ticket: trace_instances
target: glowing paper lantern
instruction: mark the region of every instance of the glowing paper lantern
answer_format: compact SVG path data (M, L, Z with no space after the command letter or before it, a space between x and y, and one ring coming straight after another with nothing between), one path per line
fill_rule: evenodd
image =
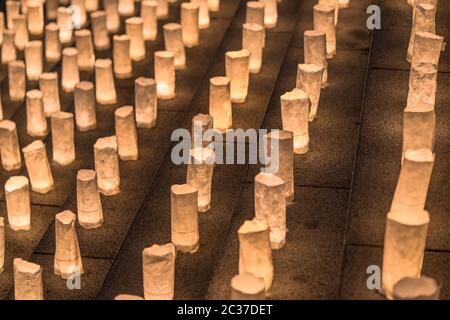
M54 113L60 110L60 103L58 85L58 75L55 71L51 73L42 73L39 78L39 87L42 94L42 99L45 115L48 117Z
M145 0L141 2L141 17L143 20L143 34L144 40L149 41L156 40L158 31L157 16L157 7L158 5L156 1Z
M157 2L157 15L158 19L163 19L169 16L169 5L167 0L156 0Z
M175 98L175 75L174 54L169 51L156 51L154 54L154 70L155 80L157 84L157 94L158 98L163 100Z
M134 114L134 110L132 106L124 106L116 109L115 114L115 131L117 139L118 147L118 152L119 156L122 161L134 160L138 160L138 149L137 132L135 118Z
M260 72L262 64L263 53L264 41L264 29L261 25L255 24L243 24L243 35L242 48L250 52L249 69L250 73L256 74Z
M96 50L105 50L109 49L111 45L106 23L106 13L103 11L96 11L91 14L91 21L93 34L94 44Z
M145 44L143 36L143 19L139 17L132 17L125 20L126 26L126 32L130 39L130 58L134 61L140 61L145 59L146 53Z
M94 86L92 82L82 81L75 85L74 97L75 113L75 119L78 130L82 132L92 130L96 128L96 110L95 99Z
M160 245L155 244L152 246L143 250L143 254L142 258L143 262L143 283L145 300L172 300L174 295L175 267L176 250L174 245L171 243Z
M73 32L72 21L72 17L70 9L63 7L59 7L57 11L57 24L59 28L59 36L61 44L66 45L70 44L72 42Z
M7 207L8 219L9 225L11 229L15 231L24 230L30 230L31 216L30 195L28 178L24 176L13 176L8 179L5 185L5 195Z
M103 0L103 7L106 13L106 23L108 32L113 34L118 32L120 28L120 16L118 10L118 0Z
M436 7L429 4L424 4L418 3L414 5L413 22L409 43L407 54L407 61L411 62L413 52L415 37L416 32L426 32L434 34L436 33L435 19L436 13Z
M76 45L78 52L77 59L77 63L80 71L91 71L94 69L95 59L95 55L94 48L91 31L87 29L76 30L75 35Z
M33 191L45 194L54 189L54 183L50 167L47 156L46 149L44 143L40 140L36 140L31 143L22 149L23 155L24 153L25 162L28 173Z
M173 52L174 56L174 61L175 69L177 70L185 68L186 64L186 59L184 46L182 38L181 25L176 23L168 23L163 26L164 37L165 47L166 51Z
M42 41L29 41L25 46L25 54L26 70L27 78L30 80L38 80L40 75L43 71L43 54Z
M25 96L26 84L25 63L22 61L16 60L8 63L8 74L9 94L10 100L15 101L23 101Z
M130 56L130 37L127 35L113 35L113 61L114 73L117 78L122 79L130 78L132 75L132 64Z
M206 212L210 209L211 201L211 192L212 182L215 160L215 153L212 149L197 147L190 150L190 163L188 164L187 177L187 183L198 190L198 212Z
M326 33L322 31L312 30L307 30L304 34L304 56L305 64L313 64L323 68L322 87L326 86L328 79L328 67L326 45Z
M238 231L239 245L239 274L244 274L248 273L256 277L263 278L264 280L266 293L269 290L272 284L273 276L272 253L269 235L269 226L265 220L254 219L245 221Z
M198 24L200 29L206 29L210 27L210 18L208 5L207 0L191 0L191 2L199 7Z
M96 101L100 104L112 104L116 103L117 99L114 78L112 68L112 63L110 59L97 59L95 62L95 81Z
M26 103L27 125L27 134L32 137L42 137L48 134L48 129L47 122L42 99L42 95L41 91L37 90L32 90L27 92L26 97Z
M285 181L285 195L287 201L294 201L294 184L293 163L294 159L293 152L293 132L282 130L280 131L275 131L268 133L265 137L265 149L272 162L268 164L268 167L273 167L277 168L277 172L273 172Z
M85 7L87 12L93 12L97 10L98 10L99 4L99 0L85 0Z
M103 210L97 185L96 172L93 170L79 170L77 176L77 210L78 220L81 226L87 229L93 229L101 226L103 222Z
M133 16L135 12L134 0L118 0L118 11L121 16L128 17Z
M109 136L111 137L99 138L94 145L95 170L97 173L97 178L98 188L101 193L107 196L118 194L120 190L120 176L119 159L117 151L118 149L116 136Z
M427 149L433 151L435 142L435 136L436 118L434 109L431 105L427 108L418 108L409 106L404 110L403 117L403 138L402 161L407 150L412 150Z
M319 104L324 68L313 64L299 64L297 71L297 80L296 87L299 89L304 90L309 97L311 101L311 105L309 117L309 120L312 121L316 118Z
M440 286L436 280L425 276L421 276L420 278L411 277L407 277L402 279L395 284L393 291L393 300L439 300Z
M391 207L391 211L408 210L424 210L429 184L434 163L434 154L428 149L420 149L418 150L406 150L404 157L404 161L402 165L395 192Z
M56 245L54 261L54 273L60 276L64 279L70 278L74 273L79 275L83 273L83 269L80 251L76 231L75 224L76 216L69 209L55 215L55 243Z
M411 65L411 69L409 81L409 89L407 102L407 106L417 108L434 109L435 105L437 88L437 69L435 64L429 63L416 63Z
M278 18L277 0L258 0L264 4L264 24L266 28L272 28L276 27Z
M15 34L14 39L14 44L17 49L21 51L22 51L26 48L25 47L29 40L26 18L24 15L18 15L14 17L14 30Z
M78 63L78 49L70 47L63 50L62 69L62 78L61 82L63 91L68 92L74 92L74 87L80 80L79 70Z
M440 36L431 33L423 32L418 32L415 34L414 41L413 54L411 62L412 64L425 63L429 63L433 64L437 67L442 49L444 37Z
M27 24L30 35L37 36L42 36L44 29L44 18L43 1L39 0L29 0L26 2L27 10L26 14L27 18Z
M13 121L7 120L2 120L0 123L0 149L1 161L3 168L7 171L12 171L21 168L21 157L18 139L16 125Z
M246 99L248 91L249 79L250 52L244 49L239 51L230 51L226 52L225 56L226 62L225 64L226 68L226 75L230 80L231 99L233 103L244 103Z
M2 217L0 217L0 274L3 272L4 268L4 264L5 246L5 231L4 218Z
M157 117L157 95L156 82L154 79L141 77L135 80L135 103L136 123L138 128L151 128L156 125Z
M330 59L334 57L336 53L336 38L335 15L335 7L319 4L314 6L314 29L318 31L326 32L327 54L327 58Z
M266 173L262 172L255 176L254 190L255 212L255 217L268 222L270 229L270 241L272 249L278 249L283 247L285 243L286 229L286 208L285 183L281 178L271 173Z
M17 59L17 54L15 44L15 32L11 30L4 30L3 33L3 42L1 48L1 60L2 64L8 64L13 61Z
M246 4L246 16L245 23L250 24L256 24L260 25L264 27L264 3L259 1L248 1Z
M231 300L265 300L265 283L263 278L256 277L248 273L242 273L234 276L231 281Z
M20 2L13 0L7 0L6 3L6 10L7 24L7 28L10 30L14 30L14 17L18 15L20 15L21 6Z
M71 0L71 6L75 12L76 13L72 15L73 26L76 28L80 28L86 25L87 19L87 14L85 4L85 0Z
M13 262L14 276L14 288L15 300L44 300L43 293L42 269L39 265L24 260L19 258L15 258Z
M339 4L339 0L319 0L318 4L325 5L336 8L335 9L334 15L334 22L336 26L338 22L339 10L340 5Z
M199 7L196 3L186 2L181 4L181 14L180 21L181 19L182 38L183 42L186 47L191 48L199 44Z
M52 115L51 120L52 143L53 149L53 161L59 164L64 166L72 164L75 160L74 126L74 118L72 113L66 112L57 112Z
M45 59L50 62L59 62L61 58L61 44L59 36L59 26L55 23L49 23L45 28Z
M230 82L229 78L225 77L214 77L210 79L210 88L209 109L209 113L213 119L213 124L214 128L224 132L228 129L232 127L232 107L230 91Z
M393 295L394 285L400 280L406 277L420 278L426 242L429 220L429 215L427 211L419 210L401 210L388 212L384 244L382 276L382 287L388 299L392 299Z
M205 132L208 130L213 128L213 120L212 116L205 114L199 113L192 118L192 126L191 131L192 141L191 141L193 148L198 148L200 147L207 148L212 140L205 137Z
M199 243L199 236L198 213L197 201L198 195L197 189L187 184L181 185L171 185L171 241L179 251L188 252L194 252L198 249Z

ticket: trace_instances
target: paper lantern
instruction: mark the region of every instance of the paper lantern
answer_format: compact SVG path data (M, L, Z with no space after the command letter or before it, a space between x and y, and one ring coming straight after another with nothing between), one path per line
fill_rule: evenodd
M0 123L0 149L1 161L3 168L7 171L12 171L21 168L21 157L18 138L17 133L16 125L13 121L7 120L2 120Z
M435 20L436 12L436 8L434 5L418 3L414 5L413 18L413 23L409 43L407 54L407 61L411 62L412 58L415 38L415 34L418 32L426 32L434 34L436 33L436 27Z
M75 117L76 123L78 130L83 132L92 130L96 128L96 110L95 99L94 86L92 82L82 81L75 85L74 97L75 113Z
M210 145L211 139L207 139L205 136L206 131L213 128L213 117L209 115L205 114L199 113L192 118L192 122L191 135L192 139L191 143L193 148L197 148L201 147L206 148Z
M323 68L324 69L322 79L322 88L326 86L328 79L328 67L326 47L326 33L322 31L312 30L307 30L304 34L304 56L305 64L313 64Z
M91 31L87 29L76 30L75 33L76 47L78 51L77 59L77 63L80 71L91 71L94 69L95 59L95 55L94 48Z
M3 42L1 46L1 60L2 64L8 64L13 61L17 59L17 54L15 44L15 32L11 30L4 30L3 33Z
M197 4L190 2L186 2L181 4L181 12L180 16L182 33L182 39L185 46L189 48L196 47L199 43L199 7Z
M278 18L277 0L258 0L264 4L264 24L266 28L272 28L276 27Z
M130 17L134 15L135 11L135 9L134 0L118 0L118 11L120 15L126 17Z
M92 229L100 227L103 222L103 213L102 206L97 184L96 172L93 170L79 170L77 174L77 214L80 225L86 229Z
M0 275L3 271L4 269L4 265L5 247L5 231L4 218L2 217L0 217Z
M97 178L98 188L101 193L107 196L116 195L120 190L120 173L117 140L116 136L109 136L111 137L99 138L94 145L95 170L97 173Z
M145 59L146 53L145 44L143 36L143 19L139 17L132 17L125 20L126 26L126 32L130 39L130 58L134 61L140 61Z
M27 92L26 97L26 103L27 125L27 134L32 137L42 137L47 135L48 129L47 122L42 99L42 95L41 91L35 89Z
M44 18L43 1L39 0L29 0L26 2L27 10L26 14L27 18L27 24L30 35L37 36L42 36L44 29Z
M130 56L130 37L127 35L113 35L113 62L114 72L115 76L119 79L126 79L132 77L132 64Z
M209 10L207 0L191 0L191 2L199 6L199 16L198 24L200 29L206 29L210 27L210 21Z
M299 64L297 71L297 80L296 87L306 92L309 97L311 102L311 106L309 114L309 120L312 121L316 118L320 97L322 80L324 71L323 67L311 64Z
M181 185L171 185L171 241L179 251L188 252L194 252L198 249L199 243L199 234L198 211L197 201L198 195L197 189L187 184Z
M334 16L334 22L336 26L338 22L339 10L340 6L339 4L339 0L319 0L318 4L325 5L336 8L335 9Z
M426 199L432 171L434 163L434 154L428 149L420 149L418 150L406 150L404 156L404 162L403 162L395 191L391 207L391 211L408 210L424 210Z
M66 112L57 112L52 115L51 120L52 143L53 149L53 160L60 165L64 166L72 164L75 160L74 126L74 118L72 113Z
M20 2L13 0L7 0L6 3L6 10L7 24L7 28L10 30L14 30L14 17L15 17L20 14L20 10L21 10L20 6Z
M13 262L14 276L14 288L15 300L44 300L43 293L42 268L37 264L26 261L20 258L15 258Z
M259 1L248 1L246 4L246 14L245 23L250 24L256 24L260 25L264 27L264 3Z
M402 161L407 150L412 150L427 149L433 151L435 142L436 115L433 107L423 108L419 108L408 106L403 113L403 138Z
M91 14L91 22L93 34L94 44L96 50L109 50L111 45L106 23L106 13L103 11L96 11Z
M215 160L215 153L212 149L197 147L190 150L190 163L188 164L187 177L187 183L198 190L198 212L206 212L210 209L211 203L211 194L212 182Z
M393 291L393 300L439 300L440 286L436 280L425 276L421 276L420 278L408 277L402 279L395 284Z
M54 113L60 110L60 104L58 84L58 75L55 71L50 73L42 73L39 78L39 87L42 94L42 99L45 115L48 117Z
M256 277L251 274L247 273L243 273L234 276L231 281L231 300L265 300L265 283L263 278Z
M226 68L226 75L230 80L231 99L233 103L244 103L246 99L248 91L249 79L249 72L250 52L244 49L239 51L230 51L226 52L225 56L226 62L225 64Z
M30 80L38 80L40 75L43 71L43 54L42 41L29 41L25 46L25 54L26 70L27 78Z
M108 32L114 34L118 32L120 28L120 16L118 10L118 0L103 0L103 7L105 11L106 15L106 23Z
M169 243L168 244L160 245L155 244L152 246L143 250L142 256L143 266L143 283L145 300L172 300L174 295L175 267L176 250L173 244Z
M256 277L263 278L265 285L265 291L268 292L272 284L273 276L272 253L269 235L269 226L265 220L254 219L245 221L238 231L239 245L239 274L244 274L248 273Z
M16 48L20 51L24 51L25 47L29 40L29 38L26 19L25 15L18 15L14 17L14 30L15 34L14 39L14 44Z
M80 275L84 272L82 262L75 226L76 215L69 210L65 210L55 216L55 244L56 246L54 260L54 273L62 277L63 279L67 279L76 274Z
M87 16L85 4L85 0L71 0L71 6L76 8L76 14L72 14L72 18L73 24L76 28L80 28L86 25L87 21Z
M99 0L85 0L85 7L87 12L93 12L98 10L99 4Z
M113 104L117 102L117 97L112 67L112 63L110 59L97 59L95 62L95 81L96 101L100 104Z
M135 118L134 114L134 110L132 106L124 106L116 109L115 114L115 131L117 139L118 147L118 152L119 156L122 161L134 160L138 160L138 149L137 132Z
M145 0L141 2L141 17L143 20L143 34L144 40L149 41L156 40L158 31L157 16L157 7L158 5L156 1Z
M164 100L171 99L175 97L175 75L174 54L169 51L156 51L154 54L154 70L155 80L157 84L157 94L158 98Z
M314 6L314 30L321 31L326 33L327 58L330 59L334 57L336 53L336 38L335 15L335 8L331 6L320 4Z
M7 208L8 220L10 228L15 231L24 230L30 230L31 216L30 195L28 178L24 176L12 176L7 181L5 185L5 195Z
M418 32L415 34L414 41L413 54L411 62L412 64L425 63L429 63L438 66L439 60L443 45L444 37L440 36L431 33L423 32Z
M410 73L409 82L409 89L407 103L407 107L413 107L419 109L434 109L435 105L437 89L437 69L435 64L429 63L416 63L412 64Z
M26 77L25 64L23 61L15 60L8 63L8 74L9 94L10 100L15 101L23 101L25 96L26 84Z
M174 56L174 61L175 69L177 70L185 68L186 64L186 58L184 46L182 38L181 25L176 23L168 23L163 26L164 39L165 45L165 51L173 52Z
M157 93L156 82L154 79L141 77L135 80L135 103L136 123L138 128L151 128L156 125L157 117Z
M63 49L62 70L62 78L61 82L63 91L68 92L73 92L75 86L80 80L79 70L78 63L78 49L71 47Z
M69 45L72 41L73 34L72 17L71 12L69 8L61 7L59 7L57 11L57 24L59 28L59 36L61 44L65 45Z
M59 36L59 26L55 23L49 23L45 28L45 59L49 62L59 62L61 59L61 44Z
M250 52L249 68L249 72L255 74L259 73L261 69L262 65L263 52L264 42L264 29L261 25L255 24L243 24L243 35L242 48Z
M31 183L32 190L38 193L44 194L54 189L54 183L50 167L47 156L45 144L40 140L36 140L31 143L22 149L24 155L25 161L26 166Z
M214 128L223 132L232 127L232 107L230 91L230 82L229 78L225 77L214 77L210 79L209 113L213 119L213 124Z
M411 277L416 278L420 277L424 256L429 220L429 216L428 212L421 210L402 210L398 211L392 211L388 213L386 227L384 245L382 275L382 287L388 299L392 299L394 286L398 281L406 277Z
M157 2L157 15L158 19L163 19L168 17L169 13L169 5L167 0L156 0Z

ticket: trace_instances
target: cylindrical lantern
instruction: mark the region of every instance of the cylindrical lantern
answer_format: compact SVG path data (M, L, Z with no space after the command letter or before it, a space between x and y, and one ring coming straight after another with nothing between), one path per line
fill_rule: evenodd
M436 118L434 107L429 106L428 108L423 108L419 109L414 107L406 107L403 114L403 137L402 160L407 150L412 150L427 149L433 151L435 142Z
M264 4L264 24L266 28L272 28L276 27L278 18L278 11L277 7L278 5L277 0L258 0Z
M54 273L60 276L64 279L68 279L75 274L79 275L83 273L83 269L81 256L75 226L76 215L68 209L55 215L55 244L56 246L54 260Z
M123 34L125 35L113 35L113 51L114 73L117 78L122 79L130 78L132 75L132 64L130 56L130 36Z
M25 96L26 84L26 78L25 63L19 60L15 60L8 63L8 74L9 94L10 100L15 101L23 101Z
M59 36L61 44L66 45L70 44L72 41L73 33L72 16L71 11L69 8L63 7L59 7L57 11L57 24L59 28Z
M434 163L434 155L430 149L420 149L418 150L405 150L404 161L402 165L391 207L391 211L406 210L422 210L424 209L433 167Z
M29 187L29 180L24 176L13 176L8 179L5 185L5 195L7 208L8 220L10 228L15 231L24 230L30 230L31 218L30 192Z
M249 69L250 73L256 74L260 72L262 64L263 51L264 43L264 29L261 25L255 24L243 24L243 33L242 48L250 52Z
M340 6L339 5L339 0L319 0L318 4L325 5L336 8L335 9L334 16L334 22L336 26L338 22L339 10Z
M126 17L130 17L134 15L135 11L135 7L134 0L118 0L118 11L120 15Z
M39 87L42 94L42 100L44 108L45 115L48 117L54 113L60 110L60 104L58 84L58 75L55 71L51 73L41 73L39 80Z
M383 259L382 276L382 287L388 299L392 299L394 287L397 282L403 278L407 277L420 278L425 250L426 240L429 222L429 215L427 211L419 210L401 210L399 211L392 211L388 213L385 233Z
M169 13L169 7L168 0L156 0L157 2L157 15L158 19L163 19L168 17Z
M110 39L108 33L106 22L106 13L103 11L96 11L91 14L91 21L93 34L94 44L96 50L106 50L110 49Z
M283 247L285 243L286 231L286 209L285 182L275 174L262 172L255 176L254 190L255 218L266 220L270 228L270 241L272 249L279 249Z
M135 118L134 114L134 110L132 106L125 106L116 109L115 114L115 131L117 139L118 147L118 152L119 156L122 161L134 160L138 160L138 149L137 132Z
M294 159L293 146L293 133L290 131L281 130L283 131L272 131L265 136L265 149L271 160L267 167L274 167L278 169L274 173L285 181L285 195L287 201L294 201L294 174L293 163Z
M214 77L210 79L209 113L213 118L213 124L214 128L224 132L232 127L232 107L230 91L230 82L229 78L225 77Z
M304 34L304 58L305 64L313 64L323 68L324 69L322 79L322 87L325 87L328 80L328 67L326 45L326 33L323 31L311 30L307 30Z
M321 31L326 33L327 58L330 59L334 57L336 53L336 28L334 20L335 20L335 8L331 6L320 4L314 6L314 30Z
M100 104L113 104L117 102L117 98L114 79L112 67L112 63L110 59L97 59L95 62L95 77L96 101Z
M38 193L47 193L54 189L54 183L53 179L52 174L48 160L46 150L44 143L40 140L36 140L31 143L22 149L23 155L24 153L25 162L28 173L30 179L32 190Z
M246 4L246 14L245 23L250 24L258 24L264 27L264 3L259 1L248 1Z
M157 94L158 98L163 100L175 98L175 73L174 56L173 52L167 51L156 51L154 54L154 72L155 80L157 84Z
M30 80L38 80L40 75L43 71L43 54L42 41L31 41L26 44L25 49L25 54L26 70L27 78Z
M114 34L118 32L120 28L120 16L118 10L118 0L103 0L103 7L106 13L106 23L108 32Z
M296 87L299 89L304 90L309 97L311 102L310 114L309 115L309 120L312 121L316 118L319 104L324 68L313 64L298 64L297 75Z
M8 64L13 61L16 60L17 56L16 48L15 43L15 32L11 30L4 30L3 33L3 42L1 46L1 60L2 64Z
M142 256L143 270L143 278L144 296L146 300L172 300L174 293L175 269L175 265L176 251L175 246L171 243L160 245L155 244L152 246L143 250Z
M187 177L187 183L198 190L198 212L206 212L210 209L211 201L211 194L212 182L215 160L215 152L208 148L197 147L190 150L190 163L188 164Z
M77 174L77 210L78 220L81 226L87 229L92 229L100 227L103 222L103 211L100 196L98 191L96 173L94 170L79 170Z
M130 58L134 61L140 61L145 59L146 53L145 44L143 36L143 19L139 17L132 17L125 20L126 26L126 32L130 39Z
M157 95L156 82L154 79L141 77L135 80L135 103L136 123L138 128L151 128L156 125L157 115Z
M429 63L433 64L437 66L439 62L440 56L442 50L444 37L426 32L418 32L415 34L414 41L413 54L411 62L412 64L425 63Z
M27 92L26 97L26 104L27 126L27 134L32 137L42 137L47 135L48 129L47 122L42 99L42 95L41 91L35 89Z
M73 27L77 29L79 29L85 26L87 21L87 14L85 6L85 0L71 0L71 6L69 7L72 12L72 17Z
M53 149L53 161L63 166L72 164L75 160L74 126L74 118L72 113L66 112L57 112L52 115L51 120L52 143Z
M14 30L14 17L18 15L20 15L21 5L19 1L11 0L7 0L6 3L6 9L7 25L7 29L12 30Z
M186 47L191 48L199 44L199 7L197 4L189 2L185 2L181 4L181 16L180 21L181 19L182 38L183 42Z
M75 115L76 123L78 130L82 132L92 130L96 128L96 112L95 97L94 86L92 82L82 81L75 85L74 97Z
M27 14L26 12L27 20L27 24L30 35L37 36L42 36L44 29L44 13L43 6L44 2L40 0L29 0L26 2L27 8Z
M413 20L412 28L410 36L409 44L407 54L407 61L411 62L412 58L416 31L417 32L426 32L434 34L436 33L436 25L435 21L436 13L436 7L432 5L428 4L416 3L414 7Z
M75 33L76 47L78 51L77 60L79 70L84 71L91 71L94 69L95 59L95 55L94 48L91 31L87 29L76 30Z
M264 279L266 293L269 290L272 284L273 276L272 253L270 242L269 230L269 226L266 221L255 218L255 219L245 221L238 231L239 245L239 274L243 274L248 273L256 277L259 277Z
M157 7L158 5L156 1L150 0L145 0L141 2L141 9L140 13L143 20L143 34L144 40L149 41L156 40L158 31L157 16Z
M226 52L225 56L226 62L225 64L226 68L226 75L230 80L231 99L233 103L244 103L246 99L248 91L249 79L249 72L250 52L244 49L239 51L230 51Z
M95 170L97 173L97 178L98 188L101 193L107 196L118 194L120 190L120 173L118 151L117 141L116 136L109 136L111 137L99 138L94 145Z
M87 12L93 12L98 10L99 4L99 0L85 0L85 7Z
M17 133L16 125L13 121L7 120L2 120L0 123L0 149L1 161L3 168L7 171L12 171L21 168L21 157L18 138Z
M45 59L50 62L59 62L61 59L61 44L59 36L59 26L55 23L49 23L45 28Z
M62 79L61 81L62 85L62 89L66 92L73 92L75 86L80 80L79 70L78 63L78 49L71 47L63 49L62 70Z
M192 118L191 135L192 139L191 143L193 148L207 148L211 142L211 139L207 139L205 136L206 131L213 128L213 117L210 115L199 113Z
M20 258L15 258L13 262L14 276L14 290L15 300L44 300L43 292L42 269L38 264L32 263L24 260Z
M168 23L163 26L164 39L166 51L172 52L174 55L174 61L175 69L181 69L185 68L186 64L186 59L184 46L182 38L181 26L176 23Z
M14 44L16 48L20 51L24 51L25 47L29 40L28 30L27 26L26 17L23 15L18 15L14 17L14 30L15 34L14 39Z
M393 300L439 300L440 286L438 282L435 279L424 276L419 277L421 278L410 277L406 277L402 279L396 283L393 289Z
M260 278L248 273L242 273L234 276L231 281L231 300L265 300L265 283L263 278Z
M171 241L178 250L185 252L194 252L198 249L199 243L199 236L198 213L197 201L198 195L197 189L187 184L181 185L171 185Z
M419 63L411 65L411 68L409 82L409 88L407 104L408 107L412 107L420 109L424 108L427 109L434 109L435 105L437 89L437 69L435 64L429 63Z

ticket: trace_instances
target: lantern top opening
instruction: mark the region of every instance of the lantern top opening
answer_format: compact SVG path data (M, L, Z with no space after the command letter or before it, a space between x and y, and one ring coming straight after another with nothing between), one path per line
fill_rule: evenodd
M163 26L164 31L165 30L172 31L181 29L181 25L177 23L168 23Z
M155 244L150 247L144 249L144 255L163 257L168 255L171 254L175 254L175 249L173 244L171 243L167 243L169 244L165 244L161 245Z
M264 27L262 25L254 23L244 23L243 26L244 27L247 29L251 30L252 31L263 31L264 29Z
M68 47L63 50L63 55L68 56L74 56L78 54L78 50L76 48L72 47Z
M222 76L218 76L210 79L210 83L216 86L224 86L229 84L230 83L230 79L228 77Z
M40 140L36 140L31 143L23 148L22 150L24 153L29 152L35 151L40 149L45 148L44 142Z
M238 233L241 234L248 234L262 232L266 231L269 227L266 221L265 220L254 218L256 219L245 221L243 225L239 228Z
M271 132L267 134L267 137L272 139L285 140L289 140L293 139L293 132L285 130L278 130L280 131Z
M244 274L239 274L233 277L232 280L231 284L232 288L241 292L244 292L248 294L256 294L261 292L266 289L265 288L265 283L263 278L253 276L253 275L246 273L242 273Z
M196 192L197 190L196 188L191 186L188 184L176 184L171 186L171 189L174 194L181 195L191 194Z
M59 29L58 25L56 23L52 22L48 24L47 24L45 28L47 29L45 30L54 31L58 31Z
M78 171L77 176L77 180L84 181L90 181L96 177L96 173L94 170L86 169L82 169Z
M57 73L55 72L45 72L40 75L40 79L47 80L53 80L57 79Z
M304 33L304 35L309 36L326 36L326 33L324 31L316 30L306 30Z
M23 188L23 187L28 185L28 178L24 176L11 176L7 181L5 185L5 191L10 192Z
M284 180L278 176L271 173L266 173L268 172L261 171L260 173L255 176L255 182L263 183L264 184L273 187L277 186L281 186L285 184Z
M64 225L72 225L74 222L76 218L75 214L72 211L68 210L63 211L63 212L56 214L56 219L62 223Z
M244 49L236 51L230 51L226 52L226 56L230 57L231 58L243 58L248 57L250 56L250 52L248 50Z
M392 211L388 213L388 220L392 220L404 225L413 226L419 226L424 225L429 223L429 215L427 211L423 210L399 210L397 211Z
M298 69L303 71L313 73L319 72L324 68L314 64L299 64L298 67Z
M94 145L94 148L99 149L111 148L112 149L117 150L117 139L115 135L114 136L99 138Z
M132 17L125 20L126 24L129 24L138 25L143 23L143 19L140 17Z
M20 258L15 258L13 264L14 262L14 269L19 270L21 271L19 272L27 273L33 275L35 275L41 272L41 267L37 264L26 261Z
M74 86L78 89L85 90L85 91L92 90L94 87L93 83L88 81L82 81L78 83Z
M26 96L30 99L41 99L42 97L42 93L41 91L37 89L35 89L28 91L26 94Z
M4 129L2 130L12 131L16 129L16 125L15 122L5 119L7 120L4 120L0 121L0 130Z
M109 59L97 59L95 62L95 67L98 68L107 68L111 66L112 64L111 60Z
M287 92L280 97L284 100L308 100L309 98L308 94L303 90L296 88L291 91Z
M73 118L73 114L69 112L66 112L60 111L55 113L51 116L58 119L69 119Z
M130 116L133 112L133 107L131 106L124 106L117 109L116 108L115 114L117 117L122 118L126 118Z
M215 153L212 149L199 147L197 147L190 150L190 155L194 163L203 163L212 164L214 161L215 157Z
M156 57L165 58L174 58L174 53L170 51L157 51L154 53Z
M140 77L135 80L135 83L142 86L146 86L155 85L156 83L156 81L152 78Z
M335 7L329 6L331 5L323 4L316 4L313 8L315 9L313 10L322 11L327 13L331 13L335 11Z
M405 153L405 159L407 159L416 162L433 162L434 160L434 155L431 150L427 149L419 149L417 150L407 150Z

